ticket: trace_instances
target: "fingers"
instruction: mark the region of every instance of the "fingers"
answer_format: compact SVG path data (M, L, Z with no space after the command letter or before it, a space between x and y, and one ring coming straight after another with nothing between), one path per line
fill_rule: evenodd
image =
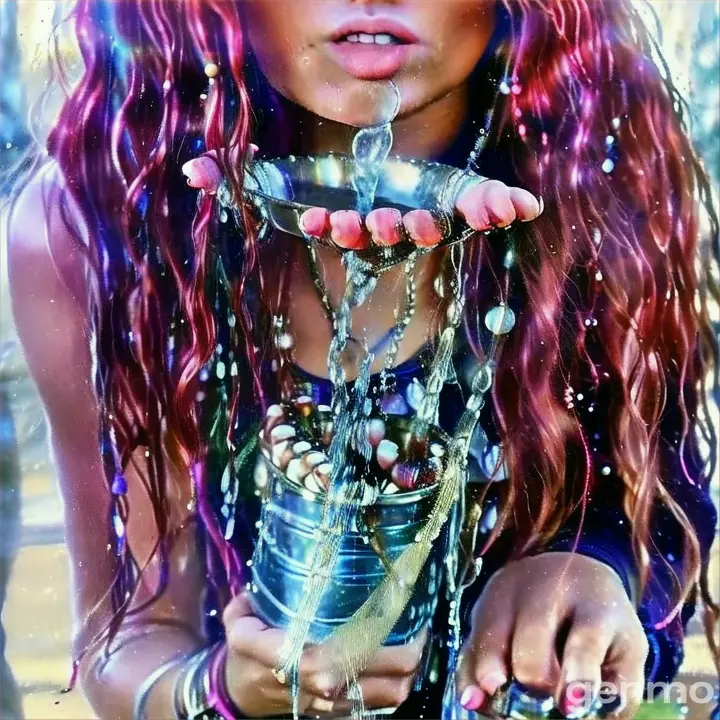
M489 180L478 184L474 185L461 195L456 204L456 208L463 217L469 226L478 231L485 231L495 227L506 227L516 220L524 222L533 220L541 214L541 204L531 193L519 188L512 188L499 181Z
M573 621L562 652L561 678L556 693L556 702L565 716L571 718L581 715L589 709L598 693L602 682L602 667L613 639L614 629L610 624L598 622L591 618L576 617Z
M339 211L331 213L325 208L311 208L300 217L301 228L309 236L319 238L330 238L338 247L353 250L366 249L371 243L383 247L390 247L400 242L406 237L419 247L430 248L437 246L443 239L443 234L431 212L423 209L412 210L402 216L399 210L392 208L375 209L368 214L364 221L356 211ZM512 188L499 181L489 180L473 185L461 195L456 204L456 210L473 230L481 231L507 227L515 221L527 222L536 219L543 210L540 201L527 191L520 188Z
M619 693L621 710L616 713L619 718L634 718L643 699L645 688L645 665L648 653L648 639L636 614L633 612L631 623L616 632L603 667L603 684L615 693Z
M301 215L299 222L301 230L311 237L321 238L327 235L330 230L330 213L326 208L310 208Z
M184 164L182 168L182 173L186 176L188 184L191 187L204 190L212 194L216 193L222 183L223 178L221 170L216 160L212 157L208 155L204 155L193 159Z
M384 646L379 649L363 674L368 675L398 677L414 677L420 667L427 638L427 631L424 631L419 638L406 645L390 646Z
M509 188L510 199L515 209L517 221L526 222L536 219L541 214L542 210L541 202L533 195L528 191L518 188Z
M224 611L223 620L226 630L227 647L235 654L244 657L250 658L268 668L275 668L278 662L285 635L283 631L268 627L262 620L254 615L248 598L245 593L233 599Z
M388 247L399 243L402 239L402 234L401 230L403 223L401 214L399 210L392 208L375 209L369 213L366 218L366 226L371 235L372 240L376 245Z
M299 223L302 230L306 235L316 238L330 238L338 247L349 250L359 250L369 247L368 233L363 225L360 215L355 211L338 211L331 213L325 208L311 208L300 216Z
M355 211L345 210L333 212L330 216L330 238L337 245L342 248L350 250L359 250L368 246L367 236L359 213Z
M418 247L433 247L439 244L443 240L442 235L431 213L426 210L414 210L407 213L403 219L404 227L410 238Z
M557 686L560 675L560 667L557 656L556 649L560 620L552 606L524 605L514 630L511 651L511 664L513 676L522 684L551 694Z
M186 177L189 186L194 188L201 189L211 194L216 194L223 180L222 172L217 159L218 151L212 150L185 163L181 170ZM236 163L239 157L239 145L229 149L229 162ZM250 144L247 152L249 160L258 152L258 145Z
M473 615L473 629L462 650L458 672L458 688L461 704L468 710L479 710L499 688L506 683L510 675L509 663L514 611L512 606L505 606L492 600L493 595L486 592L493 586L492 581L477 603ZM503 593L495 593L494 597L501 597Z
M260 619L255 616L248 594L243 592L232 599L225 608L222 619L223 623L226 628L230 627L236 622L243 619L247 622L256 621L258 629L266 629L267 627Z
M222 185L223 177L218 158L218 150L212 150L185 163L182 167L182 172L185 176L189 186L208 193L214 195ZM228 162L237 163L240 151L240 147L236 145L229 150ZM250 143L247 152L247 156L250 161L258 150L258 146Z

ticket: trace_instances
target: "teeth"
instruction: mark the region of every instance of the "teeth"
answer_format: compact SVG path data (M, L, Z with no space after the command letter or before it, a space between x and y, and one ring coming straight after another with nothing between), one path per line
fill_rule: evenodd
M358 34L351 34L347 36L346 41L352 43L387 45L392 44L395 40L392 35L386 33L376 34L360 33Z

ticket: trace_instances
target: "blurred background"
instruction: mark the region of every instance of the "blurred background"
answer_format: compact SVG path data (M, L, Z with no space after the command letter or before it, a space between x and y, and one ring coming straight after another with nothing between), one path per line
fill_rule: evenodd
M63 533L63 508L56 486L43 415L13 330L7 290L4 221L0 216L0 419L0 609L3 629L0 633L0 720L70 718L77 720L94 717L78 691L62 693L70 678L71 601ZM61 92L49 93L40 110L30 111L49 83L47 59L52 28L60 22L71 3L48 0L0 0L0 176L19 159L33 138L28 128L41 140L61 99ZM637 4L655 32L674 77L690 106L694 139L712 177L716 194L720 181L720 3L715 0L657 0ZM683 679L717 681L698 619L694 620L687 640ZM80 70L69 33L59 32L53 41L73 72ZM720 559L716 542L713 585L716 596L720 596ZM691 707L688 717L699 720L709 718L710 705ZM11 189L0 180L0 208Z

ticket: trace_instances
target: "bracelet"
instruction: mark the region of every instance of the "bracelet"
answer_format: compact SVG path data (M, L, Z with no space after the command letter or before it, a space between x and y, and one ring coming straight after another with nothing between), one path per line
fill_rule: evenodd
M177 665L181 664L187 657L187 655L181 655L181 656L173 658L162 665L150 674L143 682L136 696L133 709L133 720L146 720L145 715L145 710L150 693L158 681L171 669Z
M224 718L231 720L238 720L245 717L230 697L225 684L225 666L227 651L224 643L219 643L196 653L191 657L182 673L177 678L175 688L175 720L217 720Z

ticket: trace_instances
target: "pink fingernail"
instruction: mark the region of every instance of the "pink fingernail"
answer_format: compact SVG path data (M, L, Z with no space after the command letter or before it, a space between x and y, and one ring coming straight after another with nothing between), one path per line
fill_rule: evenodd
M373 242L381 246L391 246L397 244L402 238L400 231L400 227L402 220L402 215L397 209L391 208L384 208L371 211L367 216L365 223L367 228L371 234Z
M331 239L339 246L345 249L353 250L362 249L365 245L361 220L359 214L354 211L336 211L330 215Z
M414 210L407 213L404 218L405 227L408 233L415 244L421 247L433 247L441 242L442 236L434 221L433 217L428 211L422 210Z
M324 236L328 229L328 224L329 214L327 210L323 208L310 208L301 215L299 222L301 229L309 236L318 238Z
M460 703L465 709L473 711L478 710L484 702L485 695L481 689L476 686L472 685L465 689L460 699Z
M563 700L562 707L563 714L569 718L579 718L585 715L593 698L593 694L592 685L586 683L574 682L567 687Z
M200 157L189 161L183 165L182 170L183 174L187 177L188 184L193 188L202 189L210 193L216 193L222 182L222 174L216 162L210 158L204 157Z

